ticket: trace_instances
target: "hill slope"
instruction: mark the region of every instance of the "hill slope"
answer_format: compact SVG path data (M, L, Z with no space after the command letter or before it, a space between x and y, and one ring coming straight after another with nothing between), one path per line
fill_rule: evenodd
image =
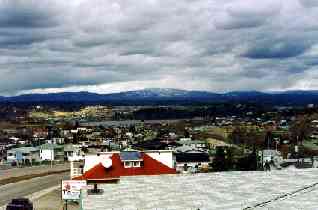
M14 103L23 102L27 103L48 102L57 103L76 102L87 103L91 102L102 103L111 103L125 102L125 104L131 103L140 105L151 102L153 104L162 104L166 103L171 104L175 103L188 104L197 102L208 103L232 102L239 103L256 103L276 105L295 105L318 104L318 91L296 91L274 92L268 92L268 93L253 91L242 91L230 92L222 94L204 91L189 91L174 89L159 89L154 88L148 89L108 94L101 94L85 92L68 92L60 93L38 94L30 94L11 97L0 97L0 102L9 102Z

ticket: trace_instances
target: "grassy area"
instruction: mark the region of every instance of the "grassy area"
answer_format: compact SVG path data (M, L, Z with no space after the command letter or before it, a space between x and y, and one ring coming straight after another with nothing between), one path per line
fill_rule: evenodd
M66 112L58 111L54 111L53 115L55 116L53 117L64 118L69 118L73 116L75 114L72 112Z
M45 118L45 119L54 116L50 113L46 112L32 111L34 112L30 112L29 116L32 118Z
M303 146L306 148L313 150L318 150L318 140L312 140L308 139L310 140L306 140L303 142Z

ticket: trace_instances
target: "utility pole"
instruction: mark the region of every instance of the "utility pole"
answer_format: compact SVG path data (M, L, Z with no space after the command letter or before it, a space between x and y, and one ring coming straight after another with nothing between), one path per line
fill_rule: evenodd
M54 150L51 150L51 168L53 168L53 154Z
M276 138L275 141L276 147L276 151L278 151L278 145L280 141L280 138Z
M261 165L263 172L264 170L264 150L262 150L262 160Z

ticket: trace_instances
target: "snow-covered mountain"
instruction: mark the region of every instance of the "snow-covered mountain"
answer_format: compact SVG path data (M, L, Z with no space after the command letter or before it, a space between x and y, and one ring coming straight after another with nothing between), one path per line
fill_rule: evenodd
M213 97L219 95L219 94L209 92L201 91L189 91L176 89L162 88L150 88L148 89L147 89L132 91L123 92L115 94L111 94L111 95L123 98L124 97L133 99L140 98L152 99L155 98L164 98L162 99L172 98L176 99L177 98L188 98Z
M136 91L132 91L126 92L127 97L128 96L131 95L131 96L150 97L178 97L188 95L189 91L181 90L177 89L161 88L148 88L150 89L145 89Z

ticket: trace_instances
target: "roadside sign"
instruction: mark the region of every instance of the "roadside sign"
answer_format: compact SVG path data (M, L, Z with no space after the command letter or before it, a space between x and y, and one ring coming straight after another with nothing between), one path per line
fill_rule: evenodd
M87 185L86 181L84 180L62 180L62 199L65 200L80 200L81 189L85 188Z

